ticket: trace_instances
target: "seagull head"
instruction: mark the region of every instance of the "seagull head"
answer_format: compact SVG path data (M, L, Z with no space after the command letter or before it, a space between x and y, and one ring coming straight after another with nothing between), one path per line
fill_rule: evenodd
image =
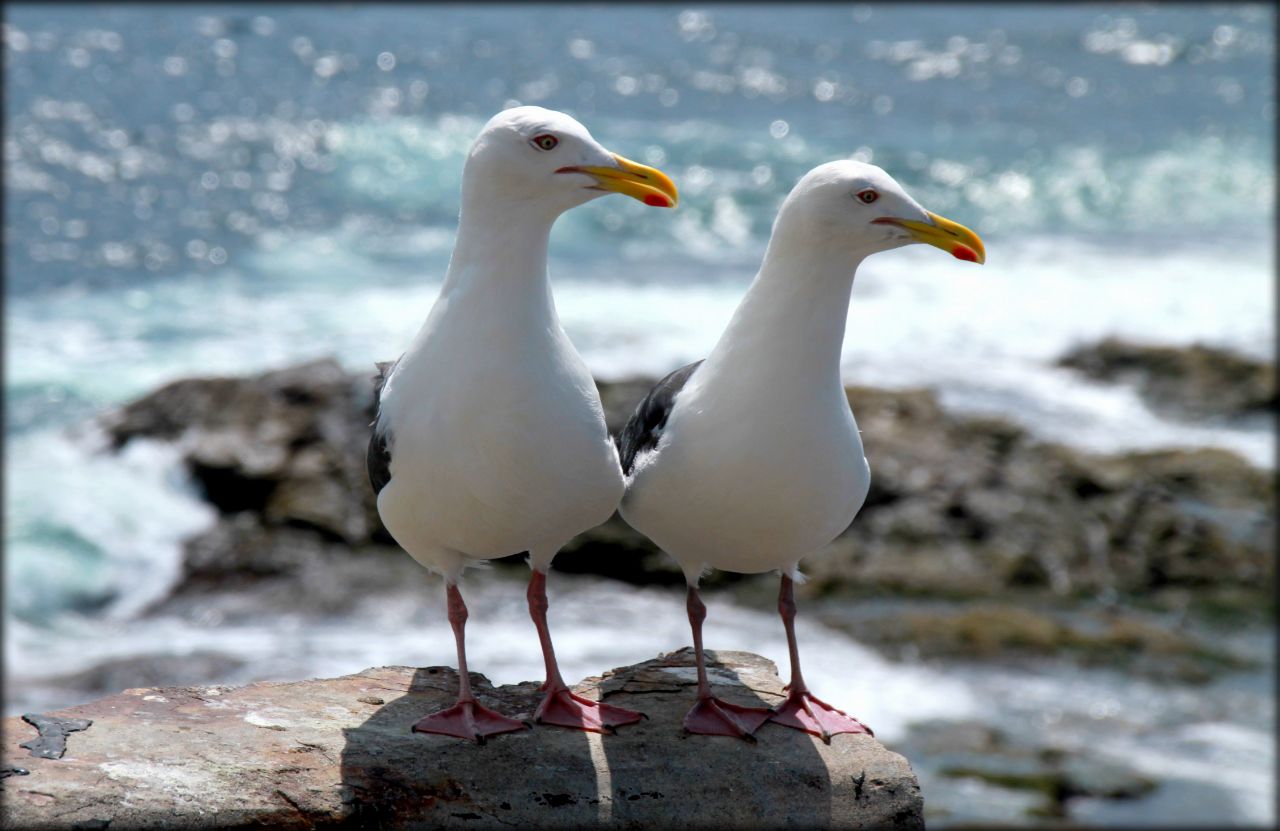
M488 198L510 201L533 210L546 209L554 215L611 192L622 193L654 207L676 207L679 193L669 177L659 170L632 161L605 149L577 120L563 113L534 106L521 106L499 112L485 125L470 151L464 170L464 188L478 189Z
M778 228L785 225L801 231L810 244L834 247L859 257L916 243L924 243L944 250L958 259L979 263L985 263L985 248L980 238L968 228L923 209L889 174L877 166L852 160L839 160L820 165L803 176L785 200L778 216Z

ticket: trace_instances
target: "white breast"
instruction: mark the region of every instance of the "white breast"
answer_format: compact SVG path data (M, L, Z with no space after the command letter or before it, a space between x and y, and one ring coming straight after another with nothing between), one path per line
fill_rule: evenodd
M391 480L378 499L379 512L392 536L414 557L425 562L443 548L477 560L548 547L551 554L576 534L607 519L621 498L623 482L615 450L607 435L601 404L590 374L557 323L525 326L521 319L497 320L463 291L438 303L422 332L391 377L381 400L380 422L391 434Z
M638 462L620 511L626 520L678 560L688 574L695 574L703 565L746 574L791 567L806 555L828 543L848 527L865 499L871 479L854 419L839 387L820 398L797 399L783 386L764 396L745 388L738 395L711 379L699 384L696 378L680 393L656 452Z

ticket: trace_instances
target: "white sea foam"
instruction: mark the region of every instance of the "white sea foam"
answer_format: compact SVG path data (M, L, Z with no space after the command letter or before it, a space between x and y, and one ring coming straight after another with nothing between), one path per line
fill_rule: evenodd
M1154 343L1219 345L1257 356L1270 355L1275 339L1267 245L1220 251L1164 246L1159 256L1124 253L1098 245L1042 239L990 243L991 259L982 269L953 261L933 249L911 248L870 258L862 268L850 308L843 363L847 381L892 387L935 386L948 406L1012 417L1042 437L1103 451L1182 444L1224 446L1265 467L1274 463L1274 441L1270 430L1178 421L1148 409L1130 386L1093 383L1054 365L1056 358L1077 344L1113 335ZM10 384L60 383L82 398L110 404L182 375L250 372L331 354L358 370L397 355L414 335L435 296L445 264L441 239L425 266L392 264L359 248L356 234L319 241L306 239L258 257L255 276L174 280L145 291L101 289L48 302L48 298L11 300L14 347L6 356ZM660 265L635 261L608 280L578 264L556 260L551 267L561 319L592 370L604 379L659 375L706 354L726 325L752 274L739 266L718 274L686 263L654 280L641 279ZM60 338L40 337L56 328Z
M45 622L67 606L106 606L111 617L126 618L168 591L179 570L181 540L213 524L214 509L196 497L181 470L178 451L170 444L145 439L131 442L118 455L104 451L104 438L89 429L73 435L57 429L27 433L9 440L6 450L6 607L19 619Z

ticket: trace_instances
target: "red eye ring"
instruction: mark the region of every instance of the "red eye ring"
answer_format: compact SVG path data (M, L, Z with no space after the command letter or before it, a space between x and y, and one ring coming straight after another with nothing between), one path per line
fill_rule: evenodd
M875 202L879 196L878 192L873 189L866 189L856 194L856 197L865 204L870 204Z
M554 135L548 134L542 134L532 138L531 143L536 148L540 150L547 151L554 149L558 144L558 140Z

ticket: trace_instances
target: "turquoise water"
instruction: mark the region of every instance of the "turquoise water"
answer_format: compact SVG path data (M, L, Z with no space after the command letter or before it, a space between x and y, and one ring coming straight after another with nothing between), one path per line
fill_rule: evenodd
M501 107L528 102L572 112L610 149L666 170L682 189L678 211L655 211L618 197L599 200L562 218L553 235L551 272L566 330L599 376L656 375L707 353L755 270L778 203L802 172L830 158L862 157L886 168L927 208L973 227L986 239L989 263L979 270L927 250L906 249L869 260L855 287L843 364L848 380L889 386L931 384L953 408L1002 414L1049 438L1101 450L1184 444L1225 446L1271 466L1275 442L1268 429L1172 422L1146 408L1131 390L1089 384L1051 366L1074 343L1113 334L1165 343L1213 342L1260 356L1273 352L1275 13L1264 5L1048 5L592 6L44 6L5 6L6 556L9 669L20 676L53 638L82 664L113 650L174 648L130 616L173 579L180 540L212 521L164 447L139 445L120 458L102 454L87 418L185 374L246 373L327 354L360 371L403 350L436 294L452 243L462 159L480 124ZM107 643L107 621L130 636ZM85 624L105 640L85 649Z
M668 170L686 197L673 215L607 199L564 217L555 234L553 273L559 281L595 285L725 287L722 305L731 308L761 251L777 204L801 173L820 161L849 156L870 159L895 174L926 207L972 226L987 238L994 270L1016 261L1023 292L1039 292L1040 271L1069 263L1069 279L1102 281L1108 294L1160 273L1198 309L1199 320L1175 320L1158 306L1126 308L1118 328L1178 341L1200 336L1261 353L1271 351L1270 310L1251 299L1252 315L1222 306L1265 287L1273 218L1274 17L1267 7L837 7L628 7L375 7L317 10L295 7L46 8L11 4L6 27L6 289L13 332L7 391L10 431L79 417L162 377L208 367L208 354L179 365L173 352L245 326L214 349L233 367L326 350L325 340L348 338L363 325L346 314L300 334L244 320L258 300L280 301L310 315L309 302L434 284L450 248L461 162L479 124L505 105L534 102L571 111L611 148ZM657 369L705 345L657 334L637 352L657 354L641 367L599 358L602 373ZM341 344L341 358L361 362L396 351L411 324L397 320L396 336ZM925 289L949 306L953 264L921 259L942 274ZM626 311L602 306L593 317L628 326ZM873 265L865 284L896 260ZM119 308L107 319L94 319L95 309ZM1067 308L1074 321L1093 310Z

